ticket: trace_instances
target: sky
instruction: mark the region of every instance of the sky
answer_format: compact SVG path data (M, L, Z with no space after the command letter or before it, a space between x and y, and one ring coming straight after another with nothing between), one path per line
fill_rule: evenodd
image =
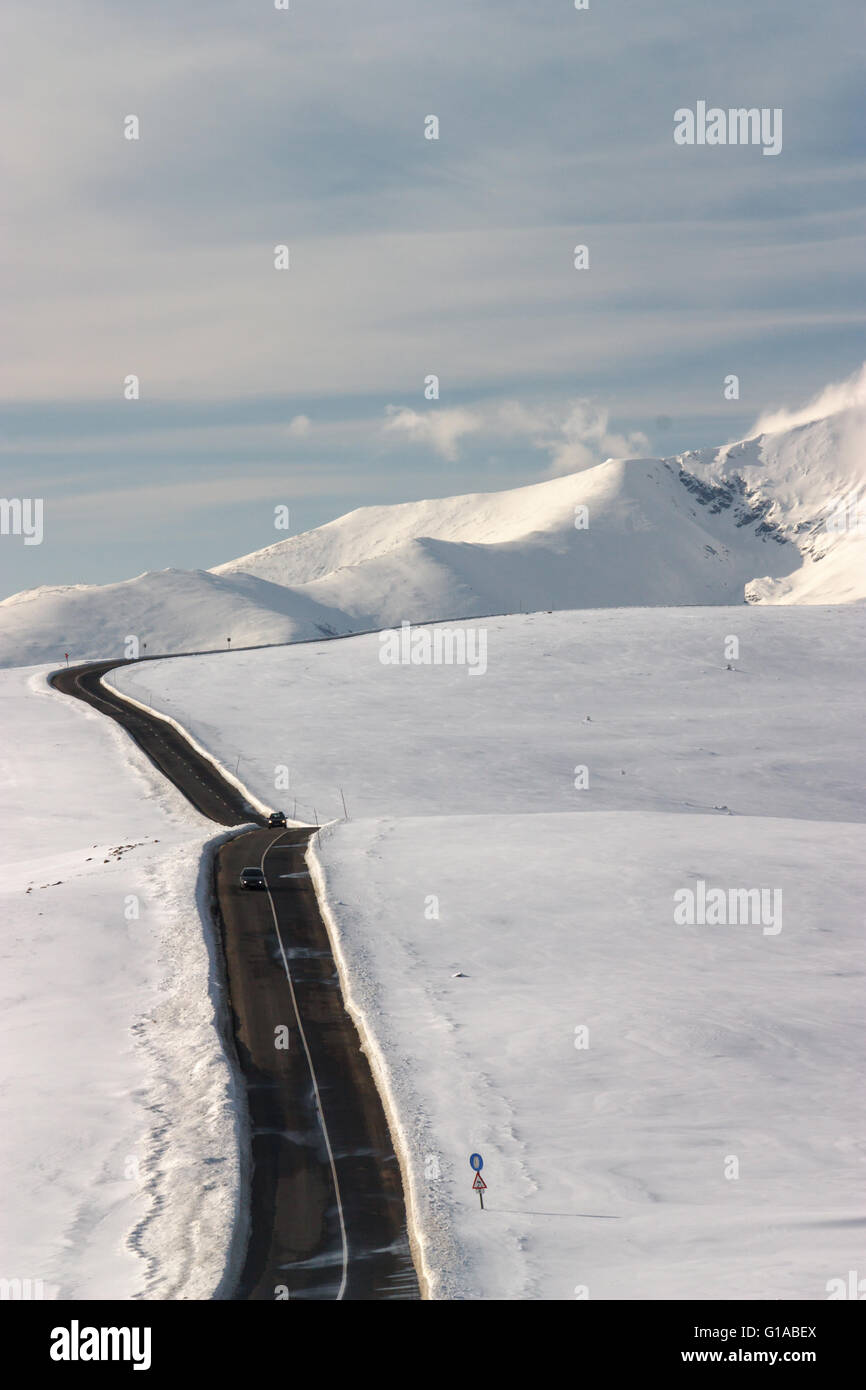
M169 0L6 0L0 19L0 110L4 127L0 381L2 497L44 500L42 544L0 534L0 597L42 584L103 583L170 566L207 568L285 538L274 509L289 506L291 532L306 530L358 506L518 486L618 455L665 455L744 437L765 412L796 406L858 370L866 357L866 131L862 82L866 37L860 0L732 0L722 5L595 0L579 11L571 0L340 0ZM781 146L675 143L675 113L698 106L781 110ZM276 246L288 246L288 269L275 268ZM588 265L575 268L575 246L586 246ZM138 399L126 399L128 377L138 377Z

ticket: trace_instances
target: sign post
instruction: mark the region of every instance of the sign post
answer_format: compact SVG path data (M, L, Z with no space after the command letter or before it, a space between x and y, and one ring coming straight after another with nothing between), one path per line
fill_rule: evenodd
M480 1171L483 1167L483 1159L480 1153L473 1153L470 1157L469 1161L471 1167L475 1173L475 1177L472 1186L473 1190L478 1192L481 1210L484 1210L483 1193L487 1186L481 1175Z

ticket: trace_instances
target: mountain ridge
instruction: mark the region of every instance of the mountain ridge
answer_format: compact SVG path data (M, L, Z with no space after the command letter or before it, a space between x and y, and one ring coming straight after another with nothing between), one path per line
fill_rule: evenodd
M381 627L531 609L754 603L846 603L866 600L865 406L857 404L818 419L799 422L734 443L660 458L609 459L585 470L506 490L359 508L326 524L207 570L165 569L108 585L39 586L0 601L0 665L33 664L70 653L77 660L123 655L126 638L135 635L148 651L166 653L210 647L288 642Z

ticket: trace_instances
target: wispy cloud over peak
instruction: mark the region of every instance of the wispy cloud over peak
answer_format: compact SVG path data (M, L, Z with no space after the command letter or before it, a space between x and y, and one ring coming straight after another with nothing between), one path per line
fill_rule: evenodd
M593 399L580 397L556 406L541 404L528 405L512 400L468 407L444 408L431 407L427 412L408 407L387 406L384 429L387 434L400 434L408 441L431 449L450 462L458 459L461 441L471 434L480 440L524 442L528 447L549 455L548 475L560 475L580 471L611 457L628 457L646 453L649 447L647 436L639 431L621 433L610 429L610 411Z

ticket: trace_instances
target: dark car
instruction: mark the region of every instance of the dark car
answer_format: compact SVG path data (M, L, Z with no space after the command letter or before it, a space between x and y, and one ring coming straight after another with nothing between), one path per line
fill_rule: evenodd
M287 823L285 812L281 811L274 811L269 815L267 823L269 827L285 827Z
M241 871L240 880L240 885L242 889L264 889L267 887L264 872L259 868L255 867L246 867Z

